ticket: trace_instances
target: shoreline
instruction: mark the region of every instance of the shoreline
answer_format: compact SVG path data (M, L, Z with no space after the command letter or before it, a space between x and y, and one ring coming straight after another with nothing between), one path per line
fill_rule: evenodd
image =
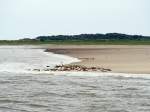
M149 70L150 62L150 46L138 46L120 45L80 45L82 46L74 45L57 45L59 46L53 45L48 45L50 46L45 46L46 48L46 52L52 52L56 54L61 54L66 55L77 58L82 61L80 62L72 63L69 65L75 65L91 67L100 67L108 69L111 69L112 71L107 73L120 73L139 74L150 74L150 68Z

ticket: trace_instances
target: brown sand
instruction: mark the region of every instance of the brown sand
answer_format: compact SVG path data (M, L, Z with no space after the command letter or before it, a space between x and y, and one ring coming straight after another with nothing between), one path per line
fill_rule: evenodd
M50 45L46 47L50 50L49 51L60 54L63 54L78 58L82 60L81 62L77 63L76 64L88 66L97 66L110 69L113 71L111 72L124 73L150 73L150 46L140 46L115 45L58 45Z

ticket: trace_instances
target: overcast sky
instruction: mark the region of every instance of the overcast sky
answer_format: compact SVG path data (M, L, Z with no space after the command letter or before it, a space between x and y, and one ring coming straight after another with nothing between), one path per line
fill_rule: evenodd
M0 39L9 39L28 38L33 38L37 36L46 35L71 34L92 33L103 33L114 32L132 34L150 35L150 0L0 0Z

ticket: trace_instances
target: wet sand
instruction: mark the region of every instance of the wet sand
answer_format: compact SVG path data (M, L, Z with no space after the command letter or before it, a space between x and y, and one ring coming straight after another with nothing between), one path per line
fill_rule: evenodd
M49 52L53 52L59 54L63 54L78 58L83 61L73 64L75 64L82 65L92 67L92 66L96 66L110 69L113 71L111 72L120 73L138 73L138 74L142 73L142 74L146 73L150 74L150 46L146 46L138 45L137 46L133 45L48 45L47 47Z

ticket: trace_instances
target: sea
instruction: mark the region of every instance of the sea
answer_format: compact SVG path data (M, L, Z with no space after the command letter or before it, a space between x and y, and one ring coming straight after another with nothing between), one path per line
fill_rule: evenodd
M44 71L48 68L52 68L57 65L64 64L68 64L81 61L76 58L58 54L44 52L44 49L36 46L0 46L0 112L150 112L150 74L132 74L114 73L74 72L56 72ZM35 69L41 69L39 70Z

